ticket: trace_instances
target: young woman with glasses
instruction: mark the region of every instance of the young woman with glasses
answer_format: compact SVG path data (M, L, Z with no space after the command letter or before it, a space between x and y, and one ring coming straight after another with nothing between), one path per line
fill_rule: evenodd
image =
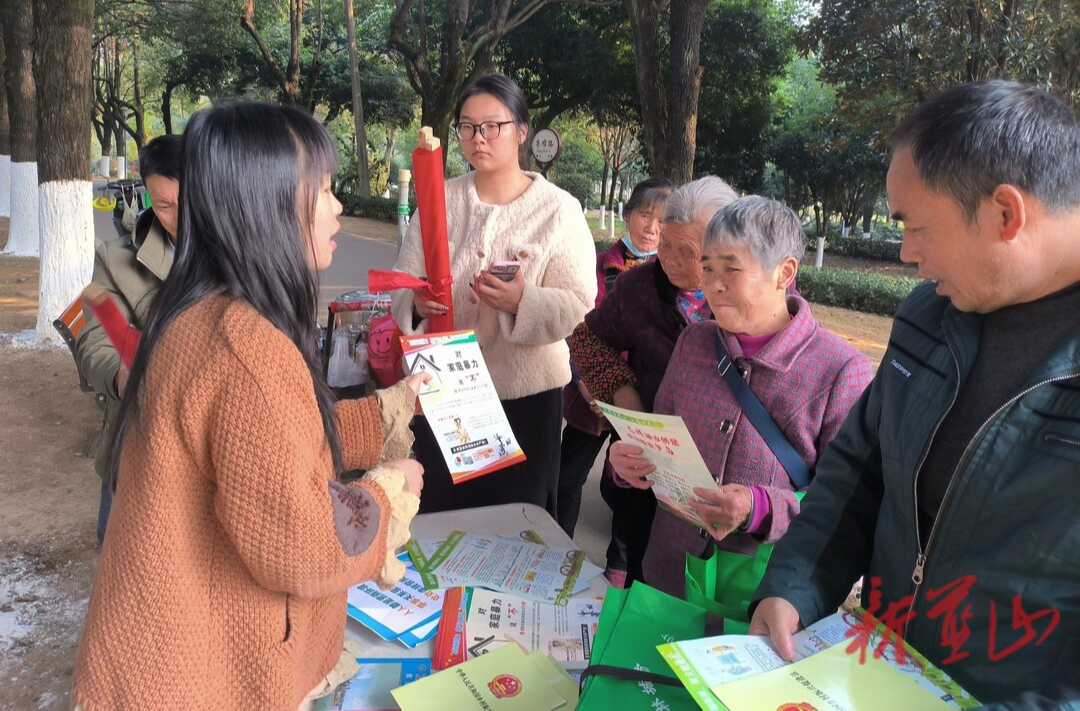
M446 183L446 204L456 329L474 329L514 434L527 458L526 462L453 486L429 422L421 416L414 421L415 454L426 470L420 511L425 512L525 501L546 507L554 516L558 474L561 416L561 387L571 380L566 339L593 304L596 292L595 252L590 232L577 199L546 181L540 174L523 170L521 160L529 133L528 109L520 88L503 74L483 76L463 90L456 107L456 133L464 155L474 170ZM427 332L429 316L442 307L407 289L394 293L393 313L405 334ZM418 219L412 221L395 269L420 276L426 273ZM517 261L521 268L506 282L489 272L493 261Z

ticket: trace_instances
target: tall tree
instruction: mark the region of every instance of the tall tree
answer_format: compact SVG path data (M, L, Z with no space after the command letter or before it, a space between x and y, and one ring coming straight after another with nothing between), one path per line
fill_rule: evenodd
M610 178L607 182L608 194L601 194L601 202L611 212L614 208L617 185L626 166L638 159L640 151L640 146L637 139L638 127L627 122L621 122L615 125L602 123L599 128L599 138L600 152L605 166L610 172Z
M795 27L789 9L772 0L714 0L707 13L701 44L701 63L704 70L702 82L697 130L696 172L719 175L743 191L759 192L762 188L770 126L775 112L774 97L778 85L794 53L793 36Z
M688 182L693 176L698 110L702 73L700 62L700 40L709 0L624 0L632 31L637 83L640 98L646 156L654 172L668 177L678 184Z
M609 124L625 121L634 124L641 123L637 88L635 83L633 51L629 39L629 25L621 5L601 7L568 3L556 3L543 8L526 24L507 34L496 55L496 64L509 75L517 78L531 109L534 131L547 127L559 117L580 109ZM588 81L582 81L583 67L588 69Z
M10 183L11 149L10 124L5 83L2 78L4 62L3 34L0 30L0 216L10 216L10 203L11 187ZM0 24L4 17L0 16Z
M23 256L38 256L39 250L37 195L36 130L36 102L32 66L33 10L32 0L6 0L2 6L4 11L5 77L11 133L11 181L9 237L5 253Z
M39 302L37 333L39 340L60 340L50 323L91 279L94 245L91 204L92 188L85 162L90 151L90 137L86 124L91 106L92 29L94 0L34 0L34 72L36 83L39 140L37 146L41 240Z
M353 0L344 0L345 18L349 56L349 64L352 93L352 105L354 120L358 190L361 197L370 197L370 182L368 174L368 158L366 130L364 116L358 58Z
M286 101L311 111L315 108L312 99L315 85L322 67L322 52L324 48L323 0L316 0L316 16L311 32L309 61L305 72L302 66L302 48L304 44L304 16L307 3L303 0L289 0L289 41L288 58L284 68L277 60L270 46L256 25L255 18L256 5L255 0L244 0L242 26L251 36L256 43L266 65L275 79L283 97Z
M1042 85L1075 103L1080 93L1080 5L1073 0L899 0L889 3L867 3L860 0L823 0L818 16L811 20L800 37L804 50L819 53L823 78L839 87L841 110L848 119L864 127L890 127L915 106L950 85L993 77L1011 79Z
M496 48L507 34L525 23L544 7L555 0L489 0L481 3L474 0L449 0L429 4L427 0L397 0L396 10L391 21L388 45L403 57L409 80L421 101L421 123L432 127L436 136L446 145L456 99L463 88L476 78L492 69ZM590 4L609 4L602 0ZM591 0L575 0L588 4Z

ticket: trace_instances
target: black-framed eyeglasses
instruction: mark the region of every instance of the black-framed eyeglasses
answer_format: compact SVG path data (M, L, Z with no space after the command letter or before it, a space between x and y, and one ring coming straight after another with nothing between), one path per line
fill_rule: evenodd
M516 123L512 120L498 122L491 121L478 124L459 122L455 127L456 133L460 141L469 141L473 140L478 130L480 135L487 140L493 140L499 137L503 125Z

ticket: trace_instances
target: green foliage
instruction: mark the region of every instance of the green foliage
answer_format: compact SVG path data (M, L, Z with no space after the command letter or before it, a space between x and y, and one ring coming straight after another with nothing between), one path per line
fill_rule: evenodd
M698 113L695 173L719 175L732 182L738 189L750 192L760 192L763 185L768 133L774 110L774 95L777 85L793 54L793 24L789 14L772 0L714 0L708 9L701 39L701 64L703 71Z
M831 216L838 213L849 224L875 203L883 188L887 165L887 154L881 146L881 137L875 130L858 129L836 115L838 104L834 88L820 82L813 60L796 59L779 93L781 105L770 146L770 161L776 172L771 172L765 186L773 195L800 211L809 204L814 211L816 234L823 234Z
M593 178L588 175L580 173L571 173L562 175L555 183L575 197L586 209L595 203L595 182Z
M353 217L373 219L391 223L396 223L398 219L398 207L396 199L377 197L364 198L350 193L344 193L337 196L343 206L343 213ZM415 202L410 198L410 215L416 210Z
M864 0L822 0L818 15L807 24L799 40L804 50L819 54L825 79L838 87L843 99L840 111L858 126L889 128L918 104L948 86L990 78L1012 79L1045 87L1074 100L1080 90L1080 43L1080 5L1073 0L897 0L887 3L871 3Z
M582 120L575 121L561 121L558 128L563 144L562 152L548 176L549 180L573 195L586 207L592 207L596 205L595 183L600 177L603 168L603 164L599 154L589 143L584 132L588 129Z
M921 281L915 278L889 276L869 271L827 268L802 267L798 273L797 288L804 297L812 303L892 316L900 304Z
M900 256L901 242L878 238L865 239L860 236L843 238L838 235L830 234L826 241L825 250L830 253L855 257L885 261L900 262Z
M536 127L548 127L556 118L578 110L589 111L594 117L635 121L640 120L634 71L634 60L627 18L621 6L597 7L558 2L544 7L530 20L508 34L499 47L498 66L519 83L533 112L533 122ZM583 68L587 68L588 80L583 80Z

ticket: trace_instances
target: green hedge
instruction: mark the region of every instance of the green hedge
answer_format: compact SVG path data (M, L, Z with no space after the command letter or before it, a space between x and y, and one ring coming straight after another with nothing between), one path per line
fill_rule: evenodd
M393 223L397 222L398 216L396 199L390 198L375 197L365 198L349 194L338 195L338 199L342 202L344 214L354 217L373 219ZM415 202L410 200L409 210L411 215L416 208Z
M896 262L900 262L900 255L901 243L879 238L865 239L859 236L845 238L830 235L827 239L825 248L827 252L846 256Z
M921 281L916 278L890 276L868 271L830 268L802 267L798 272L797 287L801 294L812 303L845 308L870 313L892 316L900 304Z

